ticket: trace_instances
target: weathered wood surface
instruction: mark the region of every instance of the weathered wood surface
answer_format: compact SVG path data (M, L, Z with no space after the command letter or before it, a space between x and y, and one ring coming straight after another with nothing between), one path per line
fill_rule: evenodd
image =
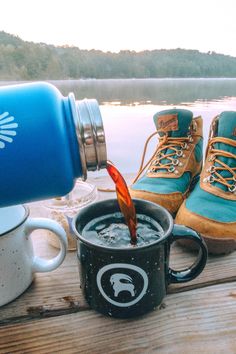
M185 354L193 353L212 354L225 353L230 354L236 352L236 289L235 284L220 284L206 288L168 295L165 300L163 309L154 311L140 318L129 320L121 320L108 318L89 310L78 313L35 321L4 326L0 331L0 353L92 353L128 353L178 353Z
M9 322L48 317L73 312L82 311L89 308L84 300L79 287L79 279L78 266L76 252L73 251L68 253L62 266L53 272L45 273L37 273L34 282L26 292L16 300L11 303L0 308L0 326ZM210 285L221 283L235 282L236 289L236 261L235 252L229 255L221 257L209 257L208 263L205 269L201 275L193 281L179 285L170 285L168 291L170 293L180 292L198 288L208 287ZM190 253L176 245L173 248L171 254L173 266L177 269L183 268L191 263L196 255ZM48 245L45 237L41 237L41 235L37 235L37 239L35 243L39 254L55 254L55 250L52 246Z
M79 286L79 278L76 252L68 252L63 265L53 272L36 274L35 280L28 290L16 300L9 304L0 308L0 353L124 353L150 353L154 352L163 353L236 353L236 261L235 252L229 255L216 257L210 256L206 268L198 278L190 282L179 285L169 285L168 293L161 310L152 312L142 318L131 320L114 320L100 315L89 309L81 293ZM178 270L189 265L195 260L196 254L190 252L177 245L173 245L171 253L171 266ZM37 231L33 237L37 254L49 257L57 252L52 246L48 245L44 231ZM41 203L30 204L31 216L46 216ZM101 187L113 187L106 178L92 180ZM99 199L114 197L114 193L99 193Z

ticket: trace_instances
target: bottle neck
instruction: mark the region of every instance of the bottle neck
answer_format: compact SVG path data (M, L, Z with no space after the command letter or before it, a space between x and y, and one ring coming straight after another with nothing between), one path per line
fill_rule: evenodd
M102 119L98 103L95 99L86 99L78 101L75 101L74 94L70 93L68 96L68 100L76 130L76 136L77 138L82 169L83 179L87 179L87 171L94 171L99 170L106 167L107 158L105 136Z

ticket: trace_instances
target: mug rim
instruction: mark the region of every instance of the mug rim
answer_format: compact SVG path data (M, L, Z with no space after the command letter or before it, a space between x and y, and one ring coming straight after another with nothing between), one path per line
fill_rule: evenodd
M74 217L72 222L72 226L77 242L79 241L93 248L100 249L105 251L122 252L137 252L144 249L153 247L162 243L166 241L170 235L173 229L174 223L173 218L167 209L166 209L160 205L153 202L142 199L136 198L132 198L133 201L139 203L143 203L151 206L157 209L161 210L161 212L165 214L169 222L168 229L165 231L164 236L149 244L145 244L141 246L136 247L129 246L131 247L117 247L106 245L101 245L91 242L84 237L77 229L76 224L79 217L82 212L83 215L86 211L92 207L94 208L103 204L106 203L118 204L117 199L113 198L109 198L104 200L98 201L87 206L81 209ZM112 210L111 213L115 211ZM103 215L108 215L107 213Z
M29 213L29 208L25 205L20 205L25 209L25 213L21 221L18 222L18 223L8 230L3 232L4 233L0 233L0 237L6 236L9 233L13 231L23 224L26 220L28 218L30 211Z

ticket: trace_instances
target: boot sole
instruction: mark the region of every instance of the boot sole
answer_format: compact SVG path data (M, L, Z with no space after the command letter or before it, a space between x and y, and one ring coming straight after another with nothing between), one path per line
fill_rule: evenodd
M209 236L201 235L205 242L207 246L209 255L210 254L217 255L222 255L231 253L236 250L236 239L232 238L228 238L220 239ZM186 240L179 240L178 243L179 244L184 247L192 251L195 251L199 249L195 242Z

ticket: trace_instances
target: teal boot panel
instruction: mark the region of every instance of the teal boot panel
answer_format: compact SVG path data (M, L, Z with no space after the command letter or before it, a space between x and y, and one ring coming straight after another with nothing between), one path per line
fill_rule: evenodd
M200 188L199 182L186 201L186 205L187 209L194 213L202 216L209 219L220 222L236 222L236 201L225 199L209 193L205 191Z

